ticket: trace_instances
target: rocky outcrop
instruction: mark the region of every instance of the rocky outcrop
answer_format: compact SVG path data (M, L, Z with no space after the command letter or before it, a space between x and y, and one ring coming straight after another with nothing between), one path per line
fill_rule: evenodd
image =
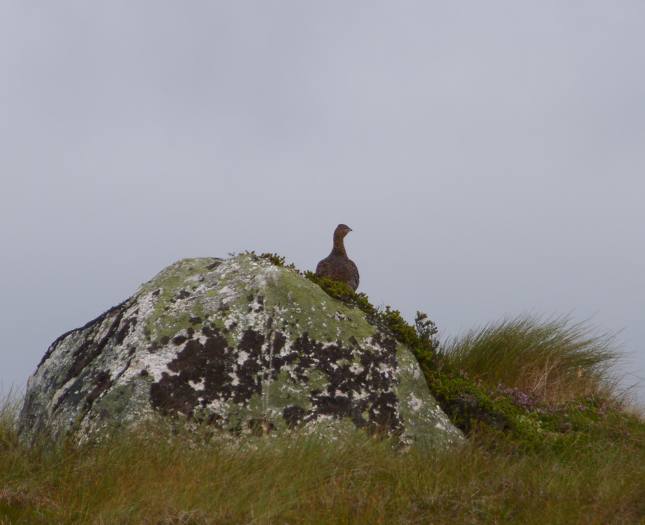
M431 396L413 353L386 333L369 323L361 311L329 297L322 289L293 270L276 266L250 253L224 260L212 258L188 259L177 262L140 287L133 296L82 327L64 334L51 345L30 381L19 422L21 435L28 440L41 433L57 437L73 432L82 442L106 428L132 424L159 414L207 423L236 435L283 433L295 428L313 432L337 432L358 427L374 433L394 436L404 444L443 446L464 439Z

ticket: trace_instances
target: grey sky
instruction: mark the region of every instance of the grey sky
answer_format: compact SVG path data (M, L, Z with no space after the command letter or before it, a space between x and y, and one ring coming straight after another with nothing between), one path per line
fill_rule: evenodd
M617 331L630 357L631 382L645 374L645 4L641 1L338 2L88 1L31 2L0 0L0 334L0 390L23 385L50 343L58 334L84 323L131 294L138 285L178 258L251 250L279 252L302 268L311 268L329 252L333 226L344 221L354 229L346 243L361 272L361 288L378 304L393 304L410 318L418 308L427 311L446 336L517 313L570 314L576 319L590 318L601 331Z

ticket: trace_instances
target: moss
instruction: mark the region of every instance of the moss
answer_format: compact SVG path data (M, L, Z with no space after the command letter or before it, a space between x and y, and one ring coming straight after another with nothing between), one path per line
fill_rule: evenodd
M289 309L280 320L283 323L298 325L314 339L319 340L339 340L345 345L351 344L351 339L361 340L375 336L376 330L362 315L349 305L339 300L332 298L328 301L320 302L320 296L315 286L302 279L297 272L289 270L282 270L278 275L275 281L267 286L267 295L265 299L266 308L279 310L284 304L297 304L299 307ZM334 318L338 316L344 317L348 322L343 324L344 329L340 332L336 331L338 324Z
M152 279L141 286L139 293L143 293L153 291L160 288L166 291L175 290L190 277L208 272L211 265L220 261L219 259L207 257L209 258L193 258L180 260L166 268Z
M431 371L425 370L430 389L442 408L450 418L453 423L467 435L482 423L499 430L507 430L511 427L510 419L504 409L509 407L497 406L486 393L473 382L463 377L453 375L440 371Z
M369 316L373 316L377 314L377 309L370 303L366 294L354 291L345 283L331 279L327 277L321 277L312 272L305 272L304 276L308 279L322 288L330 296L343 302L344 303L358 308Z
M434 361L436 348L438 344L435 338L437 329L433 322L428 319L427 314L418 311L414 326L408 324L399 311L388 306L381 310L371 304L367 295L363 293L354 291L345 283L318 276L312 272L305 272L305 276L311 281L318 285L330 296L346 304L359 309L366 314L368 321L391 334L399 341L411 349L421 364L432 366Z
M158 315L152 327L155 339L161 344L165 344L166 339L169 339L182 330L189 328L193 324L189 321L193 314L185 313L178 313L180 314L166 315L162 314Z
M329 383L327 376L322 372L318 370L312 369L308 376L308 383L309 389L314 390L319 390L321 391L325 389Z
M559 429L553 420L544 416L539 410L531 411L516 405L509 395L488 390L474 381L454 373L437 370L427 372L430 389L442 408L448 415L453 423L467 435L481 432L499 435L525 449L538 448L549 443L553 433L558 433Z
M148 320L144 331L151 340L159 340L165 337L171 337L181 330L194 325L190 322L191 317L203 317L204 310L202 305L198 303L191 312L176 313L171 311L171 307L179 292L184 288L194 290L200 284L194 278L208 272L210 267L220 260L213 258L183 259L167 268L141 287L139 294L152 292L158 294L153 313Z

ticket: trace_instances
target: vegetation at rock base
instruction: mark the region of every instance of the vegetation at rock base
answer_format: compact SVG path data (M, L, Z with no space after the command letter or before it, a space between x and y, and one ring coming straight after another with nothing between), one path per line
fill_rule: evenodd
M288 441L262 438L255 447L223 446L215 440L194 447L195 438L155 425L112 438L97 445L79 447L63 443L53 446L43 444L27 449L18 443L12 428L12 408L3 410L0 447L0 524L122 524L349 523L381 524L404 523L467 523L576 524L641 523L645 514L644 480L645 472L644 429L641 421L610 418L602 424L607 430L584 442L572 442L560 450L519 451L501 436L475 430L465 446L428 457L417 452L395 453L388 443L357 433L353 439L333 446L303 437Z
M220 441L206 426L193 435L159 420L91 445L43 442L28 448L19 442L15 429L17 402L9 400L0 405L0 524L144 523L153 524L305 523L572 524L645 523L645 421L631 410L611 375L611 366L619 356L610 337L594 334L585 326L562 319L517 318L482 328L439 345L434 324L421 312L411 325L393 308L376 309L366 296L338 283L306 274L333 297L364 311L372 322L387 328L393 336L413 349L420 362L430 388L450 418L470 437L464 446L429 456L413 449L406 453L395 452L388 440L376 440L359 431L349 441L329 446L313 437L261 438L246 444ZM276 265L288 267L282 257L262 255Z

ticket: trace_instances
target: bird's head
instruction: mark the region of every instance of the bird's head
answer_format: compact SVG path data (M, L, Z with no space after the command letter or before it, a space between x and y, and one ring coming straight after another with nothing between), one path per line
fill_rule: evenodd
M348 226L344 224L339 224L336 228L334 234L335 236L339 236L343 239L348 233L352 231L352 229Z

